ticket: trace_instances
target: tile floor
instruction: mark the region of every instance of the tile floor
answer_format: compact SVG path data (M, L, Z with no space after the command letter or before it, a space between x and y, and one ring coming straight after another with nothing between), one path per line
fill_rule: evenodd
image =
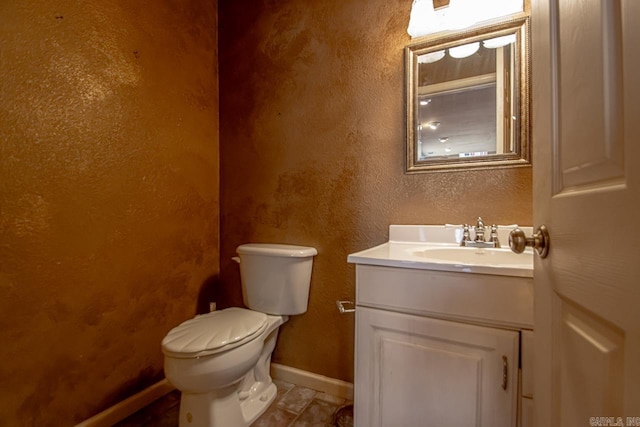
M282 381L274 380L278 390L276 398L266 412L253 423L251 427L325 427L334 426L334 415L340 407L352 403L340 398ZM174 391L115 425L115 427L178 427L180 392Z

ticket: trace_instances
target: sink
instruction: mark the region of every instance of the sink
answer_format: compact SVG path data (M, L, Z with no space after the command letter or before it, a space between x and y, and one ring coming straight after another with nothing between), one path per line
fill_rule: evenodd
M516 254L509 249L497 248L445 247L432 247L430 248L409 250L412 255L434 260L456 263L480 265L515 266L519 266L526 267L527 265L532 267L533 258L532 253Z
M391 225L389 229L389 241L374 247L348 255L348 263L415 269L445 271L518 277L533 277L533 252L529 247L522 255L511 252L507 245L509 233L515 226L498 228L499 240L503 244L503 248L473 248L460 246L463 228L449 225ZM525 233L532 234L532 227L519 226Z

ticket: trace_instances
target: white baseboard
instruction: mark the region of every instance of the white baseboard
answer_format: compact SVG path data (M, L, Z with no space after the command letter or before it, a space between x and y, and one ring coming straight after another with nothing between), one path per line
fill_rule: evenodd
M157 383L122 401L111 407L76 425L75 427L110 427L167 394L176 389L164 378ZM271 374L273 378L330 394L348 400L353 400L353 384L343 381L279 364L271 363Z
M295 368L273 363L271 365L271 376L275 379L291 383L319 391L348 400L353 400L353 384L340 380L324 376Z
M155 384L124 400L86 420L76 425L75 427L109 427L141 409L156 400L176 389L168 381L167 379L163 379Z

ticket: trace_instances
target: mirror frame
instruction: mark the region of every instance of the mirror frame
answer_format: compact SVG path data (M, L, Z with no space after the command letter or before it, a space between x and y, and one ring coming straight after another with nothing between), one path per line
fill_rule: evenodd
M406 173L421 173L520 167L531 167L530 72L530 20L529 15L500 21L460 32L451 32L421 37L418 41L405 47L406 156ZM418 88L418 56L423 54L486 39L490 34L491 38L516 33L514 59L517 70L519 100L516 110L520 118L520 126L514 152L479 157L446 159L440 158L418 160L416 155L417 137L416 133L419 109L417 92Z

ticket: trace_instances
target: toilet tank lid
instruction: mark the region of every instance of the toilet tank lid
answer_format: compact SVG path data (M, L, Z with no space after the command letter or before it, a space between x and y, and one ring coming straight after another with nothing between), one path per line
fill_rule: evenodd
M233 348L247 341L251 340L265 328L267 323L267 315L256 311L234 307L197 316L182 323L170 331L162 341L162 348L164 353L176 357L193 357Z
M238 246L237 251L238 254L247 254L268 256L289 257L308 257L317 255L317 250L312 247L282 244L256 243L249 243Z

